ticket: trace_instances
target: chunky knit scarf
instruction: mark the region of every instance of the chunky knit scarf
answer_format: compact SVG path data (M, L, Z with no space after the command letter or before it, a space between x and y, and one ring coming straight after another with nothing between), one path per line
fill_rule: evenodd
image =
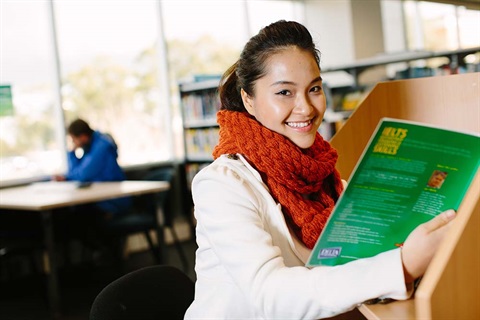
M314 144L309 149L301 149L281 134L269 130L248 114L234 111L220 110L217 115L217 120L220 126L220 140L213 152L214 159L223 154L233 154L238 153L244 155L251 164L260 172L274 199L282 205L285 219L297 236L308 248L313 248L343 188L339 174L335 167L337 156L336 150L317 133Z

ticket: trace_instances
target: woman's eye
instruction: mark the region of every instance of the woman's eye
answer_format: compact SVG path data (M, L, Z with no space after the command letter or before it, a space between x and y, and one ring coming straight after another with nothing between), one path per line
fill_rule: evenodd
M322 91L322 87L320 86L316 86L312 87L310 91L313 92L320 92Z
M282 90L278 92L277 93L277 94L282 95L289 95L291 94L289 90Z

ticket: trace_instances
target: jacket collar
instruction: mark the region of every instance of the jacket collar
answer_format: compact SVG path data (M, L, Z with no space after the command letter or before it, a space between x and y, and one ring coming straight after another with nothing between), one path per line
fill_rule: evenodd
M292 250L295 254L303 263L307 263L311 252L294 234L286 222L279 203L277 203L278 210L274 213L277 214L276 219L280 219L285 227L284 230L285 230L284 234L288 241ZM253 167L243 155L237 154L238 158L260 183L262 183L268 191L268 186L264 183L259 172Z

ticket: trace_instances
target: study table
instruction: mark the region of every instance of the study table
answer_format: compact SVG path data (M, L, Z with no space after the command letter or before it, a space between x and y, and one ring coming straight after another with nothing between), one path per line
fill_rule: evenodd
M37 212L41 214L45 248L45 272L47 276L48 298L53 318L58 318L60 315L60 300L57 270L55 255L54 240L52 221L52 215L56 209L82 204L123 197L126 196L133 196L164 191L170 188L169 183L164 181L137 181L105 182L95 183L83 188L79 188L77 182L39 182L24 186L6 188L0 189L0 209L28 210Z

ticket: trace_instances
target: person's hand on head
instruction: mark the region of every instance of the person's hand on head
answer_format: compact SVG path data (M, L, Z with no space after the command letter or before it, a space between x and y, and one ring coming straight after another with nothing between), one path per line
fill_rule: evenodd
M456 214L454 210L447 210L430 220L420 225L410 233L403 245L402 252L402 259L406 283L410 283L424 274L437 249L451 224L450 222L455 218Z
M66 177L62 175L55 175L50 178L54 181L65 181L66 179Z

